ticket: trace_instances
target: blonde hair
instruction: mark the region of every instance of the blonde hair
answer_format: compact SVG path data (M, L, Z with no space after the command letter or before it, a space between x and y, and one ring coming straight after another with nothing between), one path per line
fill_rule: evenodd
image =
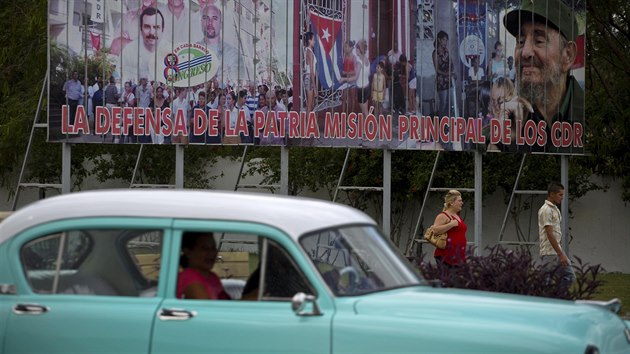
M445 196L444 197L444 202L443 211L444 211L453 204L457 197L461 197L461 193L457 190L452 189L454 190L449 190Z
M504 89L504 101L508 101L512 99L515 95L515 87L513 83L509 78L505 77L500 77L493 83L493 87L496 87L500 89Z

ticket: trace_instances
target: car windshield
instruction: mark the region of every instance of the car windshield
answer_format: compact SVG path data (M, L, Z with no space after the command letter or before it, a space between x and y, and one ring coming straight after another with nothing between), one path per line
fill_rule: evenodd
M421 277L412 271L407 262L394 248L390 241L384 237L375 226L351 226L320 231L303 236L300 240L302 246L334 294L340 296L350 296L408 286L423 285L424 281Z

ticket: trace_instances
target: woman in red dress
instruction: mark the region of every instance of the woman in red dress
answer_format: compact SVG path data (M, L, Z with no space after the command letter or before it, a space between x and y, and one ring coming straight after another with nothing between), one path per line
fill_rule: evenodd
M447 243L444 249L435 248L434 256L437 263L449 266L454 266L464 263L466 259L466 233L467 227L460 215L462 210L463 202L460 191L455 190L450 190L444 198L444 208L442 212L436 216L433 226L434 233L438 234L447 233Z

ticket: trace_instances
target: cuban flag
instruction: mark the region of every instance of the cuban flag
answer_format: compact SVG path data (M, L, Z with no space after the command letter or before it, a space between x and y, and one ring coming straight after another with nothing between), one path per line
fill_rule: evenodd
M332 88L337 89L341 85L340 81L343 64L343 48L342 29L343 21L315 13L310 10L311 30L315 35L315 40L314 53L317 60L317 64L316 69L320 85L326 89Z

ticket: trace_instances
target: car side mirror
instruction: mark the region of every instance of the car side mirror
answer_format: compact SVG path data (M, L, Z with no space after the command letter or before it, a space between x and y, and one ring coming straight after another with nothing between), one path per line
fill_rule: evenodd
M322 314L317 304L315 295L308 295L302 292L297 292L293 297L291 303L292 309L294 313L298 316L321 316ZM307 310L307 305L310 305L312 311L308 312Z

